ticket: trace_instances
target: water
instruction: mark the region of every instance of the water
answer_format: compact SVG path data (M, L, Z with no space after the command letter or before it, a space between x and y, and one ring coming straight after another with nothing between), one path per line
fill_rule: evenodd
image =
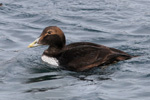
M150 98L150 44L149 46L150 40L150 0L43 0L45 1L37 0L1 0L0 3L4 3L0 8L0 100L149 100ZM41 54L48 47L44 46L33 48L27 48L28 44L38 37L42 31L47 26L59 26L64 32L67 38L67 43L70 43L80 41L85 41L97 43L122 50L133 55L142 55L139 57L124 61L111 65L107 68L102 70L98 69L94 69L88 72L81 73L58 69L51 69L50 66L42 62L40 58Z

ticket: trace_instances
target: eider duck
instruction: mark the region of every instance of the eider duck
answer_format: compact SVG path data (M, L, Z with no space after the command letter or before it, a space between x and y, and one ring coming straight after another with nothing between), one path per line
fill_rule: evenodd
M0 3L0 7L1 6L4 4Z
M97 44L88 42L79 42L73 43L66 45L66 41L65 36L63 32L59 27L55 26L48 26L50 27L46 27L38 38L28 46L29 48L32 47L43 45L49 45L48 49L45 50L41 58L43 61L48 63L57 67L61 67L69 70L76 71L84 71L90 69L94 67L98 67L111 64L115 62L126 60L131 58L134 57L124 52L117 49L112 48Z

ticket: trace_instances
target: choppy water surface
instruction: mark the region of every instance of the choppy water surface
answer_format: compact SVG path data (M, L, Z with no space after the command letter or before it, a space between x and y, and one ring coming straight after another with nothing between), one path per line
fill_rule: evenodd
M150 100L150 5L150 0L43 0L45 1L37 0L1 0L2 6L0 6L0 100ZM48 47L44 46L33 48L27 48L28 44L38 37L42 31L47 26L55 26L53 25L59 26L65 33L68 43L80 41L86 41L100 44L119 49L134 55L140 55L142 56L130 60L124 61L111 65L107 68L102 70L98 69L95 69L88 72L80 73L57 69L51 69L50 66L42 62L40 58L41 54Z

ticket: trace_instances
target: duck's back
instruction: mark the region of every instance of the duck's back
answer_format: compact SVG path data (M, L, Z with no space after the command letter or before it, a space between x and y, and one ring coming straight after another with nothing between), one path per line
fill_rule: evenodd
M105 65L110 64L114 62L131 58L131 56L126 53L116 49L106 47L106 46L96 44L87 42L76 42L78 43L73 43L66 46L61 53L61 55L59 57L59 62L61 66L63 66L68 69L72 70L81 71L92 68L93 67Z

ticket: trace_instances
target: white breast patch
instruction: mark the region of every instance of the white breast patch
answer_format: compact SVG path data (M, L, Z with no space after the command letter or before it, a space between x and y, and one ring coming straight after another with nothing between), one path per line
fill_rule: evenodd
M56 58L52 57L50 57L43 55L41 58L43 61L47 63L55 66L59 66L58 60Z

